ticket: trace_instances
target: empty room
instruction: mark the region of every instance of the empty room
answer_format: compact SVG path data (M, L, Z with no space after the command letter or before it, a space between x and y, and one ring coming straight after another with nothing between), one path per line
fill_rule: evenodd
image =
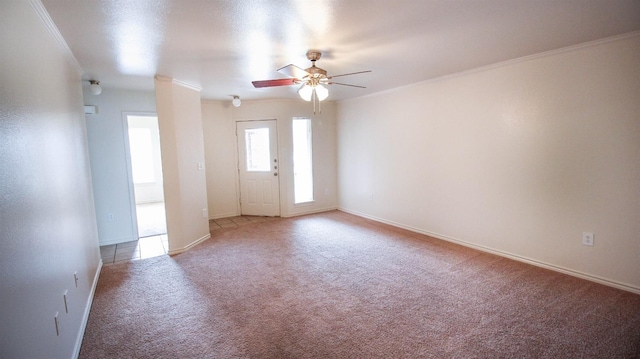
M636 0L400 0L396 1L262 0L12 0L0 2L0 340L0 358L640 358L640 3Z

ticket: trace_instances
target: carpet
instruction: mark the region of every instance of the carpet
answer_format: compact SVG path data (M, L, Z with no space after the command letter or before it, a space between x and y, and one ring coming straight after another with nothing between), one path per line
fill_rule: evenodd
M79 358L635 358L640 354L640 296L580 279L467 248L337 211L212 231L211 239L184 253L171 257L166 256L102 267Z

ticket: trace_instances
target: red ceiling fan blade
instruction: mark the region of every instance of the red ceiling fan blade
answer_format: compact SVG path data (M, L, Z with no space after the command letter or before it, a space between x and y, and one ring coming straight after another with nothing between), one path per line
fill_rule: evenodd
M331 76L327 78L331 79L337 77L351 75L366 73L372 72L372 70L365 70L367 71L363 71L357 72L349 73L337 75Z
M270 80L256 81L252 81L252 85L253 84L255 88L271 87L280 86L285 86L292 85L296 84L297 79L293 78L289 78L287 79L278 79Z
M353 87L362 88L366 88L366 87L358 85L347 84L343 83L332 82L328 82L327 84L332 85L334 84L339 85Z
M291 64L276 70L279 72L285 75L299 79L303 79L306 76L310 76L310 73L309 73L305 70L292 64Z

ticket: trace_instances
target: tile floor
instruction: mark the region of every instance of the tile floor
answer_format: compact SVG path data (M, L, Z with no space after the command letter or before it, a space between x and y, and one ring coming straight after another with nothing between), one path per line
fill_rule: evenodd
M100 248L103 264L108 264L126 261L136 260L149 258L168 254L168 238L166 234L140 238L139 240L111 245L100 246ZM261 223L279 219L279 217L241 216L232 217L210 220L209 223L210 231L236 227L253 223Z
M223 228L229 228L236 227L252 223L261 223L276 220L281 217L272 217L250 216L235 216L237 217L232 217L210 220L209 223L210 230L212 231Z
M143 259L154 257L167 254L168 250L168 238L166 234L157 236L143 237L138 240L111 245L101 246L100 248L103 264L114 263L124 261Z

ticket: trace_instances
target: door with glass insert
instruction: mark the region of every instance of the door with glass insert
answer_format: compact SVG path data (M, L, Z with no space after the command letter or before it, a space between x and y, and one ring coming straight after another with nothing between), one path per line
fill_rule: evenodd
M237 132L239 167L240 195L241 211L242 215L280 216L279 187L279 165L277 157L277 143L276 120L266 120L264 121L256 121L236 122Z

